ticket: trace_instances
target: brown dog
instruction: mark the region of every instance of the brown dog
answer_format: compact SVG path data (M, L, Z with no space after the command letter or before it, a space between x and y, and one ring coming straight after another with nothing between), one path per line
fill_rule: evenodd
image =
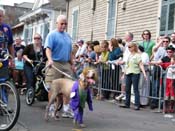
M58 78L60 79L53 80L51 86L50 94L50 98L48 104L46 108L45 116L45 120L48 120L48 115L50 106L54 103L54 102L56 99L55 108L56 109L58 108L59 104L61 104L63 98L64 103L68 104L70 100L70 96L72 88L75 82L75 81L72 80L67 78ZM78 81L81 88L85 88L84 89L90 85L95 84L96 81L98 80L97 75L97 71L96 73L95 69L89 68L84 68L83 72L82 72ZM56 117L57 111L57 110L55 110L54 113L54 117L57 121L57 115Z

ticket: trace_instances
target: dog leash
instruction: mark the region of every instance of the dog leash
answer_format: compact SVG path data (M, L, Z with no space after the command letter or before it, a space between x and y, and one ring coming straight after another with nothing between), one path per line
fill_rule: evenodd
M53 68L62 74L66 76L71 79L72 79L74 78L70 75L62 71L55 66L53 64L51 67ZM48 68L51 66L47 65L42 71L42 73Z

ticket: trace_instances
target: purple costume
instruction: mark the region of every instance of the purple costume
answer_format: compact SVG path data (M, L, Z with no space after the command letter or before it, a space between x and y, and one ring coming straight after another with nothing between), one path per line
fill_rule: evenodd
M81 103L81 99L79 93L80 89L79 91L79 83L80 82L76 81L73 86L71 92L73 92L76 94L72 97L71 98L70 104L72 111L73 109L74 115L74 120L80 124L84 123L83 122L83 112L84 108L83 110L84 107L80 106L82 105ZM86 94L85 93L86 97L86 101L89 107L89 110L93 111L91 110L93 110L92 101L91 93L90 88L88 88L84 90Z

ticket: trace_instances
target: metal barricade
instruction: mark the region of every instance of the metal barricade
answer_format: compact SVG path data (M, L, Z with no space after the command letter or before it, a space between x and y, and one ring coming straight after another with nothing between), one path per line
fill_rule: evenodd
M98 95L102 96L102 92L107 91L117 93L121 92L120 89L120 81L121 69L119 65L116 65L112 63L107 64L105 63L100 63L99 65L98 63L99 75L99 82L98 86L99 86L98 90L100 90L97 92L101 93Z
M151 99L150 102L150 106L153 107L155 106L156 108L158 105L158 112L161 112L161 107L163 103L162 102L164 95L163 96L164 92L164 77L165 79L164 75L165 77L164 73L165 74L161 66L159 66L153 65L155 66L151 66L151 90L149 98Z
M120 65L117 65L113 63L107 63L109 64L103 63L94 64L92 63L88 63L88 66L91 67L95 68L97 70L99 78L97 85L93 86L94 89L96 89L99 96L102 96L102 92L108 91L109 92L117 93L121 93L121 84L120 80L122 73L122 69ZM144 97L149 98L149 104L150 104L155 101L157 105L156 104L157 111L155 112L161 112L161 108L164 102L164 96L165 78L165 70L164 72L161 66L151 66L149 71L150 75L150 78L148 78L150 81L150 89L149 96L146 96L140 95L140 97ZM142 86L144 85L139 85ZM135 94L130 94L133 95Z
M100 76L98 87L98 92L100 93L100 97L102 95L102 91L107 91L117 93L121 93L120 80L122 72L121 67L112 63L107 64L103 63L100 63L98 66L99 70L100 68L99 74L99 78ZM163 87L164 81L164 74L163 70L161 66L153 66L149 72L151 77L149 78L151 83L150 86L150 91L149 96L144 96L140 95L140 97L145 97L151 99L149 100L157 101L157 105L158 109L157 112L161 112L161 107L163 103L164 85ZM155 71L158 67L159 71ZM135 94L130 94L133 95Z

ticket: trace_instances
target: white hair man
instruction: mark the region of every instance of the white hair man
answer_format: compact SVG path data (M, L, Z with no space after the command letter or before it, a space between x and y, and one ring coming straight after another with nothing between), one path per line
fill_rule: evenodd
M65 32L65 30L67 26L67 19L65 15L59 15L57 18L56 25L57 23L57 28L49 33L46 38L45 44L44 46L46 49L46 55L48 59L47 65L49 66L53 66L53 65L60 70L64 71L66 73L71 75L74 68L73 64L72 43L71 38L67 32ZM59 72L53 68L49 68L49 70L47 71L45 80L48 85L50 85L52 81L52 80L57 79L63 77L63 74ZM63 107L64 113L61 115L64 117L72 117L70 112L68 111L69 109L69 103L66 99L62 98L64 99L64 103Z
M122 69L122 72L123 74L121 78L121 94L118 96L114 98L117 100L119 100L124 99L124 101L126 97L125 96L125 88L126 84L125 79L124 68L123 64L124 66L128 60L129 54L130 56L130 50L129 52L128 46L133 40L134 35L132 35L134 34L130 32L126 32L125 35L124 39L126 43L124 49L123 55L123 59L119 61L118 60L116 64L121 65Z

